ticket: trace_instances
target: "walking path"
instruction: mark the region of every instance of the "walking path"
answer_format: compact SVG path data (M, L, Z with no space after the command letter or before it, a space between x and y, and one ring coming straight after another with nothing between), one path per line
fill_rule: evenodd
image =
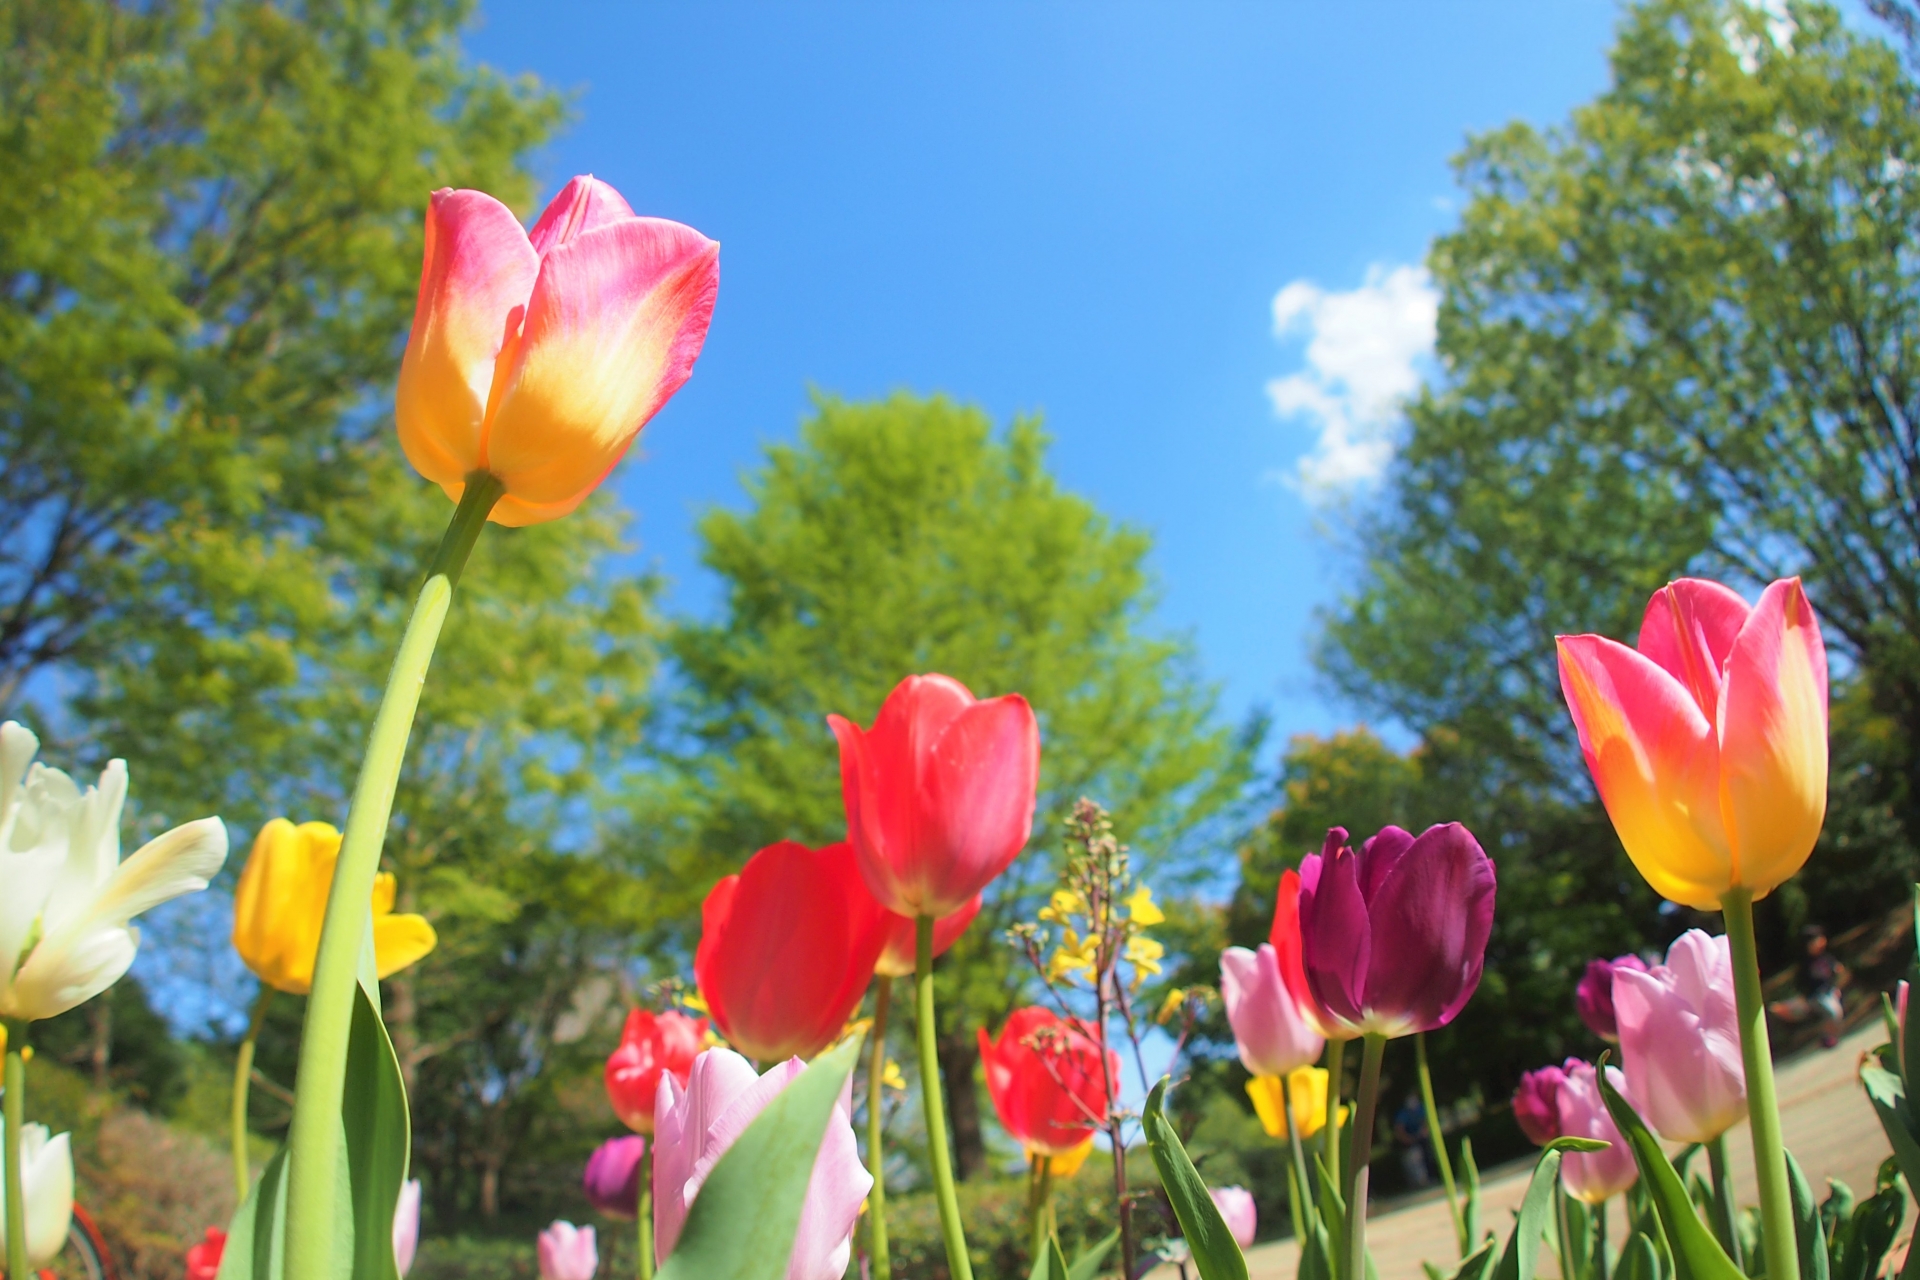
M1855 1075L1861 1055L1884 1041L1885 1031L1877 1018L1830 1050L1813 1049L1778 1065L1777 1082L1785 1141L1821 1197L1827 1177L1844 1180L1860 1195L1872 1189L1879 1164L1891 1153L1888 1143ZM1368 1227L1369 1245L1382 1280L1422 1280L1422 1259L1445 1265L1457 1256L1446 1200L1425 1192L1414 1202L1376 1212ZM1504 1237L1524 1192L1533 1162L1529 1159L1486 1172L1481 1188L1482 1220ZM1296 1248L1291 1240L1258 1246L1248 1252L1250 1280L1293 1280L1296 1272ZM1749 1134L1744 1123L1728 1135L1728 1154L1739 1202L1746 1205L1755 1202ZM1553 1262L1543 1250L1540 1264L1552 1275ZM1155 1276L1173 1277L1172 1268L1163 1268ZM1609 1215L1618 1228L1622 1215Z

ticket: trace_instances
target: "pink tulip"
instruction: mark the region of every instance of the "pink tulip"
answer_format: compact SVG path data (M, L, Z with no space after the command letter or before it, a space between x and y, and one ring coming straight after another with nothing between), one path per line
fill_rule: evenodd
M598 1264L595 1229L591 1226L579 1227L563 1220L557 1220L537 1236L537 1255L540 1280L593 1280Z
M1753 609L1729 589L1709 581L1681 579L1655 593L1648 605L1636 649L1591 634L1558 639L1561 683L1589 769L1625 850L1652 887L1666 898L1703 910L1719 910L1722 894L1737 886L1761 898L1802 867L1823 823L1827 790L1828 671L1819 623L1796 577L1769 584Z
M771 1100L805 1068L795 1057L758 1076L743 1056L717 1047L698 1055L684 1091L671 1075L662 1075L655 1109L654 1206L656 1260L664 1262L671 1253L702 1185L724 1153ZM854 1227L873 1179L861 1165L850 1117L850 1095L844 1092L830 1119L811 1177L787 1273L787 1280L838 1280L847 1269Z
M607 476L648 420L686 380L705 340L717 291L718 245L690 228L667 220L637 217L613 187L585 175L568 182L528 234L504 204L480 191L443 189L434 193L428 209L421 285L397 388L396 419L402 448L415 469L457 499L474 472L490 472L506 486L491 518L505 525L528 525L567 515Z
M421 1182L415 1178L404 1182L398 1197L392 1231L397 1271L404 1277L411 1267L416 1254L419 1235L421 1200Z
M1251 1193L1240 1185L1209 1189L1209 1193L1234 1239L1243 1249L1253 1244L1257 1225L1256 1207Z
M1255 951L1233 946L1220 955L1221 993L1242 1063L1255 1075L1281 1077L1318 1060L1325 1041L1310 1025L1282 977L1275 947L1264 943Z
M1563 1157L1560 1176L1568 1193L1592 1206L1629 1189L1638 1178L1636 1162L1605 1107L1599 1089L1596 1070L1591 1064L1568 1058L1557 1094L1560 1133L1565 1136L1599 1139L1612 1144L1605 1150L1587 1153L1567 1152ZM1617 1091L1626 1094L1626 1083L1618 1069L1608 1066L1607 1082Z
M1618 1042L1617 1022L1613 1002L1613 975L1623 967L1645 972L1647 966L1637 955L1627 954L1608 960L1600 957L1590 961L1576 988L1576 1009L1585 1025L1598 1036L1610 1043Z
M1690 929L1671 945L1664 964L1644 973L1616 970L1613 991L1629 1100L1652 1129L1671 1141L1705 1143L1739 1122L1746 1110L1745 1076L1738 1033L1728 939Z

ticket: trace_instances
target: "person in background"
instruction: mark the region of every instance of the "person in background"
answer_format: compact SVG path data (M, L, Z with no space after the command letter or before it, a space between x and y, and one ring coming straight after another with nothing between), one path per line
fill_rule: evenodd
M1409 1188L1423 1188L1431 1182L1426 1152L1429 1135L1424 1106L1418 1092L1408 1092L1401 1107L1392 1115L1392 1138L1399 1150L1402 1168Z
M1819 924L1809 924L1803 931L1805 951L1796 976L1799 994L1770 1006L1770 1011L1787 1022L1798 1024L1814 1021L1820 1026L1820 1040L1823 1047L1832 1048L1837 1045L1844 1026L1844 990L1852 975L1832 952L1826 931Z

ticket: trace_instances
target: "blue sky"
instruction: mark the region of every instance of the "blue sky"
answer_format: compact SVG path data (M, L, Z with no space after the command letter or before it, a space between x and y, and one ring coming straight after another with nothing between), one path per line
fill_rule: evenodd
M1468 134L1518 118L1550 124L1603 88L1615 6L1604 0L1451 0L1447 3L679 5L492 1L467 42L475 58L576 92L576 121L538 161L550 189L578 171L611 180L641 212L681 219L722 241L722 284L710 341L690 384L650 426L614 481L639 516L640 555L673 579L672 607L710 610L717 592L698 567L691 521L705 505L740 503L739 477L767 441L791 436L813 387L859 397L901 388L947 392L1006 416L1043 412L1063 482L1156 536L1161 626L1191 633L1232 717L1265 704L1283 734L1352 720L1317 691L1305 658L1313 608L1337 590L1349 503L1316 501L1301 472L1333 483L1378 465L1391 434L1392 398L1417 376L1432 304L1415 266L1456 203L1448 162ZM1287 337L1274 333L1275 296L1293 282ZM1293 417L1276 415L1273 382Z

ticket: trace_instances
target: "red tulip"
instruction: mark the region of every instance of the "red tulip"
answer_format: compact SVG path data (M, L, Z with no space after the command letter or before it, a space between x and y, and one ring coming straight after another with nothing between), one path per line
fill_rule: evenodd
M670 1073L684 1086L694 1058L702 1051L707 1023L672 1010L659 1015L633 1008L626 1019L621 1042L606 1061L604 1075L608 1098L618 1118L636 1133L649 1134L653 1131L653 1109L661 1074Z
M743 1054L767 1062L815 1055L835 1041L865 994L886 939L887 915L862 883L851 846L843 842L816 850L785 840L757 852L738 875L722 879L704 900L702 936L694 958L697 983L715 1022L730 1043Z
M1097 1044L1083 1031L1041 1007L1031 1006L1014 1011L996 1040L990 1040L984 1027L977 1032L988 1089L1001 1124L1032 1153L1063 1156L1088 1138L1098 1122L1105 1122L1108 1082L1118 1085L1120 1066L1118 1055L1109 1051L1107 1069L1103 1072Z
M909 976L915 972L915 922L910 918L890 912L885 947L874 971L879 975L889 977ZM946 952L968 928L982 907L982 895L976 894L956 912L936 920L933 931L932 955L936 957Z
M900 915L945 917L959 910L1010 864L1024 847L1031 831L1039 770L1039 731L1031 707L1017 693L979 701L959 682L938 674L907 677L889 695L870 729L864 730L838 715L827 717L838 741L848 829L862 875L881 904Z
M1269 940L1274 949L1282 981L1309 1026L1324 1039L1342 1031L1333 1018L1318 1005L1308 985L1305 972L1299 913L1301 879L1298 870L1288 869L1282 873L1276 896L1276 906Z
M205 1230L204 1238L187 1249L185 1259L185 1269L187 1280L213 1280L218 1273L228 1233L217 1227L210 1227Z

